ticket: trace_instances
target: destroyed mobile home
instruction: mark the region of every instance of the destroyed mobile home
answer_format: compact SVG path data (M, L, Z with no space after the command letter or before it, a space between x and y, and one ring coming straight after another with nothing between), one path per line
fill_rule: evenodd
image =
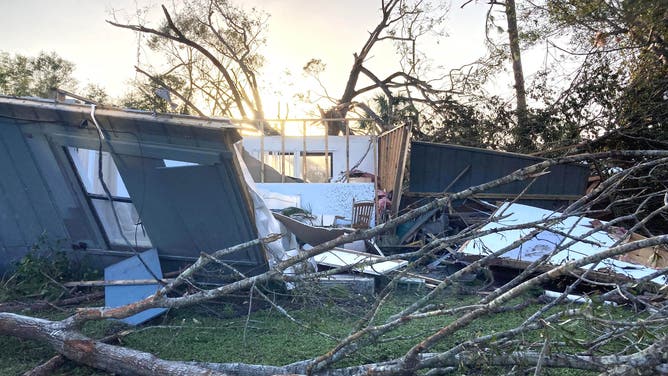
M241 142L240 127L227 120L168 115L32 99L0 98L0 164L4 175L0 183L0 245L4 255L0 268L7 271L39 241L50 242L74 259L84 258L105 271L105 308L81 308L61 322L37 321L1 312L2 329L26 338L49 338L66 358L118 373L153 374L157 367L166 374L216 374L210 366L153 359L151 365L141 361L145 353L128 349L119 362L117 348L83 336L75 330L89 320L116 318L136 325L170 308L184 306L246 289L257 290L256 284L281 279L290 289L307 280L330 284L351 284L357 293L373 294L375 277L422 285L435 293L483 268L505 268L537 276L531 283L518 281L515 287L527 288L536 283L575 276L579 281L611 291L622 285L641 285L660 298L666 294L666 235L643 239L634 228L621 229L615 221L602 221L572 210L585 194L588 168L580 164L591 156L566 157L556 161L462 147L414 142L410 147L410 189L403 193L403 173L408 156L410 127L400 127L377 136L305 136L257 136ZM457 366L463 358L443 358L423 352L433 345L421 343L396 362L367 365L348 374L378 370L391 374L443 364ZM365 329L345 339L326 357L284 367L262 369L260 373L317 373L354 350ZM514 296L523 289L491 290L488 303ZM178 287L198 281L215 287L194 290L184 295L175 294ZM95 345L95 354L70 344L72 338ZM489 312L481 308L463 314L458 320L474 319ZM643 156L642 151L601 154L603 156ZM404 322L402 315L388 318L388 328ZM436 340L453 328L447 327L427 339ZM420 313L416 304L401 314ZM587 370L601 366L580 365ZM517 199L522 203L496 201Z
M211 252L275 233L293 233L301 245L314 246L399 214L400 193L380 211L379 207L387 192L401 192L409 129L403 126L379 136L306 136L306 122L301 136L250 136L243 140L243 152L234 148L241 128L224 119L201 119L185 116L152 114L140 111L98 108L92 105L58 103L54 101L4 98L1 102L3 151L2 250L2 270L6 270L42 238L71 251L71 257L91 257L96 267L104 268L152 248L156 258L150 269L143 260L138 271L131 275L110 272L109 279L150 279L158 273L178 271L195 261L201 252ZM542 232L526 239L526 243L501 255L496 263L514 264L516 270L552 253L549 263L556 265L615 246L624 233L598 238L593 219L568 217L549 226L545 222L561 213L518 204L497 206L490 203L519 197L520 202L547 208L562 207L585 194L588 169L580 164L561 164L530 184L520 181L495 187L445 209L435 208L399 225L393 236L381 234L381 246L361 241L316 256L310 262L325 267L341 267L362 264L361 272L374 275L389 273L407 264L404 260L373 263L374 259L396 251L425 244L430 238L451 234L475 223L488 222L481 231L512 225L546 226ZM410 188L405 194L403 213L426 200L494 180L537 162L541 158L449 145L415 142L411 143ZM263 248L258 245L226 256L223 261L245 275L258 274L297 251L295 238L286 237ZM506 247L534 230L528 228L489 234L464 244L439 259L445 263L462 262ZM630 257L633 266L618 260L607 267L607 272L640 279L658 267L666 267L664 248ZM344 180L352 184L331 184L332 180ZM666 283L658 276L653 282Z

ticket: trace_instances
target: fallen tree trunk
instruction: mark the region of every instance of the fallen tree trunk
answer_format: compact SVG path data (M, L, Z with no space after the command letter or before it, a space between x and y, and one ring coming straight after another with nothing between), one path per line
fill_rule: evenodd
M237 363L207 363L172 361L164 360L148 353L107 344L85 336L75 330L70 329L62 322L56 322L9 313L0 313L0 335L6 335L45 342L65 357L81 364L122 375L202 375L267 376L279 374L307 374L315 359L308 359L283 366ZM554 354L543 357L532 351L518 352L508 355L487 357L488 364L499 366L521 364L534 366L540 363L549 367L564 368L575 368L596 371L603 371L612 367L627 365L641 369L645 372L661 372L667 365L666 348L668 344L668 337L661 337L653 344L633 354L624 356L614 355L600 357L579 355ZM389 361L335 369L324 369L314 370L313 375L326 376L349 376L361 374L392 375L405 374L405 357L400 357ZM442 367L475 366L480 360L480 355L478 351L466 351L446 356L442 353L426 353L417 355L417 369L431 369ZM52 359L58 361L57 357Z
M41 300L30 303L16 302L12 302L0 303L0 312L14 312L28 309L32 311L37 311L50 309L56 307L62 307L80 304L80 303L94 301L104 298L104 291L99 291L88 294L77 296L71 298L50 302Z
M164 360L149 353L103 343L85 336L76 331L70 329L61 322L56 322L8 313L0 313L0 334L39 341L47 343L60 354L78 363L113 373L151 376L158 375L200 375L205 376L226 375L224 373L196 365L181 362Z

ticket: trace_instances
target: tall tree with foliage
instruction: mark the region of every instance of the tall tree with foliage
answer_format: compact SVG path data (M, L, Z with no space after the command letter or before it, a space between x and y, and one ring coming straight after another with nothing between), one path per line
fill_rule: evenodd
M54 52L41 52L38 56L32 57L19 54L11 55L5 52L0 52L0 94L18 96L32 96L46 98L52 96L52 88L61 88L71 90L76 86L76 82L72 75L76 66L73 63L64 59Z

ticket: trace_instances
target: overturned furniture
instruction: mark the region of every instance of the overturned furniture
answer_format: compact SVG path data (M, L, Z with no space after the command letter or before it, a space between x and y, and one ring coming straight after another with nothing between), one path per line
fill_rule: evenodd
M200 253L221 249L257 238L257 232L253 220L253 211L232 145L239 137L236 127L224 119L212 119L109 108L96 108L91 105L58 103L54 101L0 97L0 170L4 173L0 183L0 271L6 270L40 241L47 242L51 248L66 251L72 258L85 258L95 267L100 268L134 255L134 251L157 248L163 271L176 270L195 260ZM267 270L267 259L261 245L227 255L226 263L244 273L253 274Z

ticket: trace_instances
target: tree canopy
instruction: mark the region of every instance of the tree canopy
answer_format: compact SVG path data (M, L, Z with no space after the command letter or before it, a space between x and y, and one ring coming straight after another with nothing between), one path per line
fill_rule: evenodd
M73 63L62 58L55 52L42 52L36 57L25 56L20 54L11 55L6 52L0 52L0 94L18 96L50 97L52 88L72 89L76 86L76 82L72 75L75 67Z

